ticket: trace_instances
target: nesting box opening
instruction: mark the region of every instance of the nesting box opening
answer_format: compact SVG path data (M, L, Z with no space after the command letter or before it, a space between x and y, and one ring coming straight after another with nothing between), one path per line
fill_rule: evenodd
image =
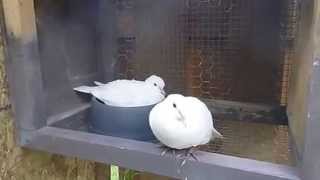
M108 82L117 79L144 79L152 74L157 74L165 80L168 93L179 93L201 98L210 108L215 117L215 124L225 137L224 140L200 148L207 151L280 163L290 164L289 135L286 112L289 72L294 49L293 42L295 38L297 5L292 1L283 0L257 1L244 0L240 1L227 0L223 1L180 0L148 1L142 0L136 1L128 0L122 1L80 0L76 2L71 0L59 1L45 0L36 2L36 13L42 73L46 95L48 124L57 127L79 130L86 132L90 121L90 100L74 93L72 88L82 85L90 85L94 81ZM114 119L115 122L120 121L113 113L106 108L106 114L100 117ZM93 107L102 105L93 99ZM145 107L144 113L151 107Z
M229 0L84 0L2 0L3 14L3 32L6 36L7 66L9 85L16 122L18 142L24 147L88 159L105 163L114 163L126 167L142 171L152 172L176 178L186 175L191 179L209 179L213 177L220 179L317 179L320 173L314 169L319 161L315 153L320 151L318 132L320 127L319 118L319 77L318 36L315 29L319 26L316 1L282 0L243 0L239 1ZM176 159L159 156L159 148L153 143L94 133L90 132L92 97L76 94L72 89L81 85L93 85L93 81L106 82L121 78L142 80L153 74L157 74L165 80L168 94L177 93L198 97L206 103L214 117L215 125L225 138L201 147L199 162L189 160L187 166L175 172Z
M303 172L311 172L318 159L314 154L320 148L314 143L319 125L316 120L319 116L315 107L319 101L314 89L318 89L317 78L317 60L313 39L319 37L313 32L316 25L315 1L281 0L258 1L244 0L173 0L58 0L2 0L5 30L8 54L8 79L15 112L19 144L24 147L88 159L106 163L114 163L134 169L152 172L180 179L180 172L173 171L171 165L175 163L174 159L159 157L159 149L152 143L90 132L92 98L74 93L73 88L82 85L93 85L93 81L108 82L121 78L142 80L155 73L165 80L167 94L176 93L198 97L209 107L214 117L215 125L225 138L201 147L199 162L188 161L187 171L183 170L189 177L207 179L214 176L223 179L299 179L300 163Z

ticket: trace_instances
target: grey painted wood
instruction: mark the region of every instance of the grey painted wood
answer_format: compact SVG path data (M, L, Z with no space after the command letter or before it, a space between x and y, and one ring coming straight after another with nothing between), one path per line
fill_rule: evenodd
M317 57L313 64L311 81L309 99L308 116L305 134L305 140L303 156L302 167L303 180L318 180L320 177L320 137L319 133L320 127L320 57Z
M13 109L16 121L15 122L17 128L28 130L33 130L41 128L46 124L45 119L44 93L43 88L42 73L40 63L40 58L38 48L38 42L35 25L35 18L33 12L33 3L27 5L21 6L22 3L29 3L25 1L20 3L20 5L16 10L19 17L13 18L9 11L4 11L4 16L1 20L6 20L5 27L2 27L4 33L6 44L6 71L8 75L10 94L10 99L13 105ZM12 5L7 1L6 7L10 7ZM19 25L15 24L20 24L22 29L15 29ZM24 22L19 22L22 18ZM21 24L29 23L26 25L21 25ZM2 0L1 3L5 3Z
M46 96L47 116L54 116L71 110L86 103L87 99L83 98L85 96L76 94L72 88L78 86L86 84L92 84L93 81L97 80L101 81L103 76L100 68L100 63L97 56L97 30L96 26L97 22L97 12L98 0L67 0L63 1L48 0L38 1L36 10L37 20L38 39L40 48L41 64L43 79L44 92Z
M300 165L302 161L302 157L298 150L298 146L297 146L296 142L293 137L294 137L292 133L292 131L289 127L288 132L290 138L289 139L289 148L291 151L291 160L292 160L294 165L298 166Z
M114 80L116 72L116 66L118 58L118 45L117 41L118 37L117 21L116 6L115 1L107 0L99 0L98 13L98 18L97 33L98 37L97 42L99 46L98 49L98 57L100 64L99 68L103 73L103 81L107 82L113 80Z
M105 76L104 80L112 78L112 66L108 66L110 60L107 58L113 58L114 49L108 50L115 44L108 44L107 40L114 41L111 35L114 31L107 22L104 27L110 27L104 37L106 45L102 45L102 57L94 57L96 36L92 34L96 30L90 28L90 21L84 21L89 24L84 28L78 28L83 26L82 22L78 22L78 15L86 20L89 15L83 13L83 7L79 1L71 7L76 14L69 15L67 20L63 17L57 17L68 21L66 28L63 23L56 31L50 32L50 27L43 24L44 30L41 37L53 37L50 33L64 35L62 39L56 39L55 44L48 40L38 41L37 32L31 32L31 36L25 37L12 36L13 32L7 31L8 56L7 65L11 93L17 120L17 124L21 131L20 135L24 146L34 149L92 160L104 163L111 163L134 169L177 178L202 179L212 179L227 180L232 179L247 180L251 179L264 180L300 180L299 175L296 168L252 160L204 152L198 152L199 162L191 160L178 172L179 163L170 156L160 157L160 150L153 144L112 137L98 135L53 127L45 127L39 130L35 131L45 125L48 106L45 106L44 99L53 101L51 107L58 108L51 113L50 122L55 122L72 116L76 105L86 104L81 100L67 100L72 92L71 86L91 81L97 77ZM308 177L316 177L316 172L313 165L317 165L318 161L312 158L315 153L313 146L317 151L317 145L312 144L312 140L315 136L315 131L311 131L307 137L311 139L306 145L305 153L309 155L304 159L305 163L304 169ZM60 53L60 45L64 37L71 38L68 45L63 48L64 52ZM48 54L43 53L41 57L48 57L40 61L38 42L43 45L41 52L45 52L43 48L48 48ZM91 43L84 47L74 41L78 40L85 37ZM24 17L23 20L29 19L35 29L35 17ZM109 68L106 72L101 72L100 63ZM87 107L79 106L78 113ZM87 61L91 56L94 61ZM50 51L54 47L58 51ZM61 54L66 55L60 59ZM49 23L49 21L40 21L41 22ZM53 17L45 17L49 20ZM58 24L52 23L52 27ZM59 68L61 72L56 73ZM78 66L71 66L78 63Z
M88 114L87 114L91 106L88 102L87 104L85 104L78 106L73 109L69 111L64 112L59 114L53 115L55 116L50 116L47 121L47 125L50 126L58 123L58 125L60 121L70 121L70 119L76 119L79 121L81 121L81 118L79 117L85 117L83 118L87 119Z
M202 100L206 103L212 113L218 118L237 120L241 121L254 122L266 123L275 124L281 124L288 125L288 120L285 111L285 107L280 106L276 105L277 106L269 105L265 105L257 103L247 103L231 101L223 100L219 100L207 99L203 98Z
M169 155L164 157L160 156L161 150L155 144L119 138L114 137L98 135L82 132L51 127L46 127L38 131L25 146L36 149L65 155L72 156L104 163L113 164L128 168L176 178L201 179L238 180L300 180L296 168L281 165L229 156L204 152L197 152L198 162L193 160L189 160L184 167L179 170L179 164L182 162L176 160Z

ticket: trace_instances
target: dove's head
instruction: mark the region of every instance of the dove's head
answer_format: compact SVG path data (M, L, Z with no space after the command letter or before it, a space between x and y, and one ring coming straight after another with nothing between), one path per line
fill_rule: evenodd
M148 77L145 81L147 83L151 84L151 85L156 87L159 88L162 94L165 95L164 86L165 88L165 83L163 79L158 76L154 75L152 75Z
M184 101L185 97L183 95L177 94L171 94L162 102L163 104L166 108L169 113L167 114L170 114L174 116L174 118L182 122L186 125L185 122L185 117L183 113L182 112L182 108L184 105Z

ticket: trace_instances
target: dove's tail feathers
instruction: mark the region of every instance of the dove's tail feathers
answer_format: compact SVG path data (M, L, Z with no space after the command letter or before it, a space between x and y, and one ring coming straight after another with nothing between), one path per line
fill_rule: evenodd
M74 91L80 92L84 93L91 94L95 88L95 87L84 86L80 86L75 88L74 87Z
M223 135L214 128L213 127L212 135L212 139L217 138L223 138Z
M97 81L94 81L94 84L98 86L99 86L106 85L102 83Z

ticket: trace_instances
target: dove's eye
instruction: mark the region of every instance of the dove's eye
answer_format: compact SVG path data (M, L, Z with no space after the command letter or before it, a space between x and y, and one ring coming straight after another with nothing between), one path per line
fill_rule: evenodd
M155 84L154 82L154 86L157 86L156 82Z
M177 107L175 103L173 103L173 107L176 108Z

